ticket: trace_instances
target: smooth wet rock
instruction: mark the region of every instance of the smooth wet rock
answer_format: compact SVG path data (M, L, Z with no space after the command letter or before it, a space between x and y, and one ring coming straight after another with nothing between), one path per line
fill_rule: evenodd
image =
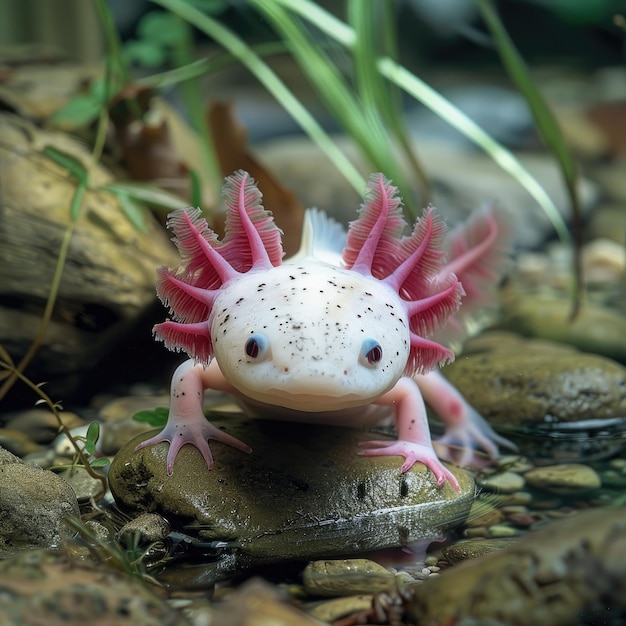
M506 538L478 538L476 539L468 539L454 543L446 547L442 548L442 554L449 563L454 564L480 557L490 553L500 551L511 546L513 541L518 539Z
M16 458L4 453L0 462L0 555L4 556L12 554L17 551L35 548L58 548L72 537L73 531L63 523L64 516L79 516L79 508L75 493L68 483L52 472L25 464Z
M103 564L95 564L72 558L62 553L39 550L20 554L0 562L0 625L39 626L72 626L82 624L93 626L136 626L183 626L189 623L172 609L139 579L114 569L109 569Z
M626 363L626 318L621 310L615 310L588 303L583 304L575 320L570 321L571 302L566 296L540 295L506 290L503 294L501 319L498 323L499 327L529 337L541 338L569 345L584 351L601 355Z
M0 231L0 342L17 361L26 353L37 333L49 294L61 243L72 222L71 205L77 186L77 179L45 152L51 148L82 164L89 177L89 185L82 196L81 211L75 224L59 290L58 303L43 342L29 366L29 375L34 381L46 380L54 396L67 396L101 360L155 303L155 269L162 264L175 264L175 255L167 234L147 211L143 214L145 229L139 229L126 218L116 196L100 188L114 182L113 174L99 163L94 162L88 150L74 139L64 134L41 129L25 119L2 111L0 115L0 173L2 224Z
M525 477L529 485L534 488L562 495L582 493L597 489L601 486L601 479L597 472L589 466L581 464L560 464L536 468L526 473Z
M621 624L626 618L626 510L622 508L588 510L553 523L516 541L508 548L446 569L441 575L416 587L407 612L413 623L424 625L453 623L510 624L517 626L570 626L574 624Z
M109 473L111 490L119 506L130 512L156 512L167 518L174 526L205 540L222 542L242 560L265 562L346 555L389 546L404 545L437 535L444 529L458 524L466 517L474 495L474 481L464 470L452 468L462 487L458 494L449 483L438 489L430 471L418 462L408 473L400 474L400 457L363 457L357 455L358 442L371 439L371 434L349 429L232 418L211 420L253 447L250 456L217 442L210 442L216 464L210 472L199 453L193 446L184 446L176 459L173 476L166 476L165 461L168 445L164 443L134 452L134 448L144 437L135 438L117 454Z
M307 565L302 574L303 586L308 595L329 597L362 594L372 594L388 592L395 588L395 575L389 570L375 562L368 559L340 559L332 560L313 561Z
M517 444L521 453L538 462L589 460L611 456L622 449L626 427L626 367L605 357L577 351L571 347L544 340L527 339L504 331L491 331L467 343L464 354L452 364L443 369L443 373L493 427Z
M260 579L256 578L245 583L219 605L215 609L211 616L210 625L221 626L326 626L321 621L309 616L293 605L289 597L284 591Z

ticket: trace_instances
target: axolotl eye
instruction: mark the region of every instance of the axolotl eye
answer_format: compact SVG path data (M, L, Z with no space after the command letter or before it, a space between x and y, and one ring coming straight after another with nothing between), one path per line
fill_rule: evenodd
M269 341L265 334L259 333L254 333L246 340L245 347L245 353L251 360L258 361L262 360L268 357L270 352Z
M377 366L382 359L383 355L382 347L379 342L374 339L368 338L363 341L359 359L361 363L367 367L373 368Z

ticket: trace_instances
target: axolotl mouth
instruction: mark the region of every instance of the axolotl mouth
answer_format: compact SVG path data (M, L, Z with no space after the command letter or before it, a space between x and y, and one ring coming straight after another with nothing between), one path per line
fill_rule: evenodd
M351 393L335 396L310 393L296 393L274 388L268 389L266 393L255 393L253 397L246 395L239 396L239 401L248 413L261 418L295 421L300 421L306 423L322 423L338 425L349 425L374 423L381 418L384 407L377 407L371 404L371 399L365 399L359 393Z

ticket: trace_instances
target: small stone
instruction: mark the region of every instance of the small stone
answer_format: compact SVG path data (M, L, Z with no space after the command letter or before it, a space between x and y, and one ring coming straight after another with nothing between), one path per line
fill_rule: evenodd
M140 544L155 542L166 538L171 533L171 528L168 522L162 516L152 513L145 513L125 524L118 532L118 538L128 537L135 535L139 536Z
M46 444L51 442L57 437L59 429L59 423L56 417L50 410L38 408L33 408L17 412L6 422L6 428L20 431L26 434L35 442L41 444ZM63 423L66 427L71 429L84 424L84 420L75 413L67 411L62 411L61 416Z
M497 468L516 473L523 473L533 468L534 464L524 456L505 454L498 457L495 462Z
M532 526L537 519L533 515L518 513L514 513L506 516L507 521L516 526L524 528Z
M559 494L573 494L588 491L601 487L601 481L599 475L591 467L581 464L562 464L535 468L525 474L526 479L529 485L537 489Z
M302 575L304 588L309 595L316 596L339 596L365 594L372 595L383 592L388 592L395 588L395 575L384 567L368 559L341 559L333 560L313 561L306 566Z
M18 462L7 462L0 465L0 551L2 555L12 554L16 551L37 548L58 548L72 537L73 531L64 524L63 519L67 516L79 516L80 512L77 500L73 490L67 482L52 472Z
M620 470L622 471L626 470L626 459L620 458L618 459L612 459L609 463L610 467L616 470Z
M471 538L486 538L491 537L489 529L485 527L476 527L470 528L465 529L463 533L464 537Z
M505 504L514 506L517 505L527 505L533 502L533 496L531 493L524 491L516 491L508 496Z
M497 524L504 520L504 515L501 510L494 508L486 508L486 505L479 500L476 500L472 505L468 518L464 524L468 527L478 527L482 526L487 527Z
M508 526L504 524L492 525L494 526L489 527L489 532L491 537L497 538L501 538L512 537L517 536L519 533L518 529Z
M479 486L490 491L507 494L517 492L525 486L525 480L523 476L511 471L506 471L504 472L497 472L488 476L480 477L477 481Z
M35 452L39 450L40 446L36 443L26 434L20 431L3 428L0 428L0 446L8 450L21 458L27 455Z
M479 557L489 553L501 550L510 546L514 540L509 538L490 538L486 539L480 538L475 539L469 539L458 542L442 549L442 553L447 561L452 564Z
M71 485L76 495L78 502L81 504L88 502L92 499L96 499L102 496L104 491L104 482L91 476L84 467L75 466L58 474L63 478L67 483Z
M369 610L372 604L373 596L369 595L353 595L355 596L340 597L318 603L307 611L310 616L325 623L332 623L344 617L360 612Z
M247 581L227 597L224 602L217 605L212 613L210 623L221 626L322 626L319 620L308 615L293 605L289 597L280 589L258 578Z

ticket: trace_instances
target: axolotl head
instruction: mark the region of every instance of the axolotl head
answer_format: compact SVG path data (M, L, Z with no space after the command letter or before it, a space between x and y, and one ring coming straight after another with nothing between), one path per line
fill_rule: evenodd
M281 232L261 203L261 195L249 174L241 171L226 179L224 190L226 209L225 237L220 241L195 209L174 210L167 221L183 260L177 271L160 268L156 290L175 318L155 326L155 334L171 349L186 351L192 358L205 363L215 356L225 378L244 395L255 400L302 411L325 411L367 404L390 389L401 376L424 372L453 358L453 353L428 337L458 308L463 291L455 274L445 271L441 244L445 228L431 208L426 209L409 236L402 234L406 226L396 188L380 174L371 176L358 219L350 223L339 265L332 265L311 256L282 264Z
M336 267L308 258L299 263L283 265L264 271L250 273L230 281L214 305L210 325L214 354L226 379L244 395L257 401L301 411L325 411L368 404L391 388L404 373L410 352L410 330L406 308L393 290L377 280L346 269Z

